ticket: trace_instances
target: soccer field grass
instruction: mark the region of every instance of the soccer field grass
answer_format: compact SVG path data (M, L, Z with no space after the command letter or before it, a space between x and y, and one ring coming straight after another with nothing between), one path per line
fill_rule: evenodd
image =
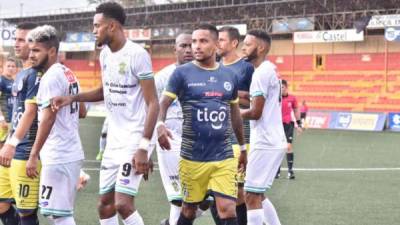
M375 132L332 131L322 130L307 130L301 135L297 137L294 144L296 180L287 180L283 170L281 178L276 180L271 190L267 193L277 210L283 225L400 225L400 133L383 132L379 133ZM99 224L96 207L97 202L99 163L94 160L98 149L98 140L103 118L88 118L81 121L81 135L85 150L86 160L84 167L91 176L90 184L83 191L78 194L75 212L76 221L78 225L90 225ZM158 170L156 170L147 182L142 182L136 202L140 213L144 219L145 225L158 225L161 219L166 218L169 213L169 208ZM194 224L203 225L214 224L208 211L205 216L197 220ZM157 162L155 151L152 158ZM41 217L42 224L48 223ZM286 168L286 159L282 166Z

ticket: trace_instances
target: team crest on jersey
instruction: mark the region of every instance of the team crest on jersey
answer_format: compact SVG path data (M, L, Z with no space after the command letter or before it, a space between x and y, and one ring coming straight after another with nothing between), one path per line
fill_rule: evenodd
M124 75L125 75L126 71L126 66L128 65L124 62L121 62L119 65L119 74Z
M231 91L232 90L232 86L230 82L224 82L224 87L226 91Z

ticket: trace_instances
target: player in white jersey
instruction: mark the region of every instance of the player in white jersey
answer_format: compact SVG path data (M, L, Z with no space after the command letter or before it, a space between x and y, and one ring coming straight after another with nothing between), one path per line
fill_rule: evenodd
M269 61L265 60L271 45L271 38L265 31L259 30L252 30L246 35L242 49L244 53L255 68L250 88L251 102L250 109L241 110L242 117L245 119L250 119L250 150L249 154L244 187L246 194L246 200L248 225L259 225L264 223L271 225L281 225L276 211L269 199L264 196L265 191L271 188L276 173L283 159L287 146L284 132L282 124L281 103L281 86L275 66Z
M135 207L134 198L138 193L138 189L142 176L147 177L149 170L149 156L154 146L151 142L153 132L157 119L159 107L153 75L150 56L141 46L126 39L123 28L126 17L123 7L119 4L114 2L106 2L99 5L96 9L93 21L93 31L98 45L103 47L100 56L100 64L102 72L102 86L94 90L69 97L59 97L53 101L53 107L58 108L69 104L74 101L85 102L91 102L104 100L106 106L109 123L106 148L103 156L100 173L100 197L98 207L101 225L118 224L117 212L122 217L124 224L129 225L133 224L138 225L144 224L142 218Z
M178 219L181 212L182 198L181 189L179 179L179 164L181 144L182 127L183 119L182 110L179 101L176 99L168 109L165 124L171 134L172 138L170 142L172 148L168 151L162 150L159 144L157 144L157 154L159 169L163 184L168 200L170 203L170 212L169 219L163 221L162 224L176 225ZM161 97L168 83L170 77L177 66L184 64L193 60L191 45L192 42L191 33L182 33L176 37L174 51L175 49L176 62L164 68L155 75L155 80L158 96Z
M37 168L39 163L39 152L42 164L42 168L40 176L40 196L39 205L41 214L46 216L56 225L74 225L73 210L77 190L76 185L78 182L84 155L79 135L79 116L80 112L78 102L72 102L69 106L56 111L51 110L51 102L54 97L62 95L67 96L79 93L79 85L76 78L70 69L57 62L59 43L57 33L54 27L46 25L35 28L29 32L27 38L29 43L30 53L29 57L32 62L34 68L41 69L46 72L42 77L37 96L37 101L39 108L39 125L34 145L33 146L26 167L28 177L34 178L38 176Z

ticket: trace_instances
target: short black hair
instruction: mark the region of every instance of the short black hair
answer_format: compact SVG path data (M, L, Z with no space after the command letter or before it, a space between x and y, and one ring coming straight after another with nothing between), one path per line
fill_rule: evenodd
M21 23L16 26L16 29L25 30L31 30L37 27L38 25L34 23L28 22L23 22L25 23Z
M269 44L270 46L271 44L271 38L268 34L268 33L263 30L258 29L254 30L251 30L246 34L254 36L259 39Z
M227 32L229 37L231 41L234 40L238 40L236 41L240 42L240 34L238 29L234 27L230 26L225 26L221 28L220 27L219 32Z
M119 4L115 2L106 2L97 6L96 9L95 13L97 14L101 14L101 13L106 17L117 20L121 25L124 25L126 20L126 14L124 8Z
M196 26L194 30L208 30L217 41L218 38L218 30L214 25L208 24L201 24L197 26Z
M287 87L288 86L288 82L285 80L283 78L281 82L283 86Z

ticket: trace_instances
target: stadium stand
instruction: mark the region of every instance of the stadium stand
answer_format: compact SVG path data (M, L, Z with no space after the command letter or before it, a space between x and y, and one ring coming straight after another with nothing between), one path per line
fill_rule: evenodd
M400 111L400 52L400 46L391 45L387 58L387 67L385 61L383 30L369 30L364 44L336 45L335 44L296 46L291 42L291 34L273 34L274 44L270 55L270 60L277 64L280 74L289 81L293 92L302 100L307 100L310 109L358 111L377 111L381 112ZM273 21L279 19L307 17L314 17L314 30L328 30L353 28L354 21L366 15L400 14L400 9L394 7L398 1L394 0L379 1L343 0L329 1L319 0L208 0L206 1L193 1L161 5L154 5L127 8L127 28L174 29L190 29L200 22L207 22L218 25L231 24L246 24L248 30L256 28L266 29L271 33ZM41 24L47 23L53 25L60 30L63 36L68 32L86 32L91 30L93 12L81 12L77 13L66 14L4 19L10 23L16 24L27 20ZM76 72L84 89L88 89L98 84L100 78L98 63L88 56L86 60L67 57L62 61ZM164 52L170 52L173 36L160 36L151 38L146 44L150 45L154 71L158 71L164 66L173 62L173 55ZM324 59L323 67L315 68L315 55L321 55ZM304 51L305 47L313 51ZM362 58L367 54L366 61Z

